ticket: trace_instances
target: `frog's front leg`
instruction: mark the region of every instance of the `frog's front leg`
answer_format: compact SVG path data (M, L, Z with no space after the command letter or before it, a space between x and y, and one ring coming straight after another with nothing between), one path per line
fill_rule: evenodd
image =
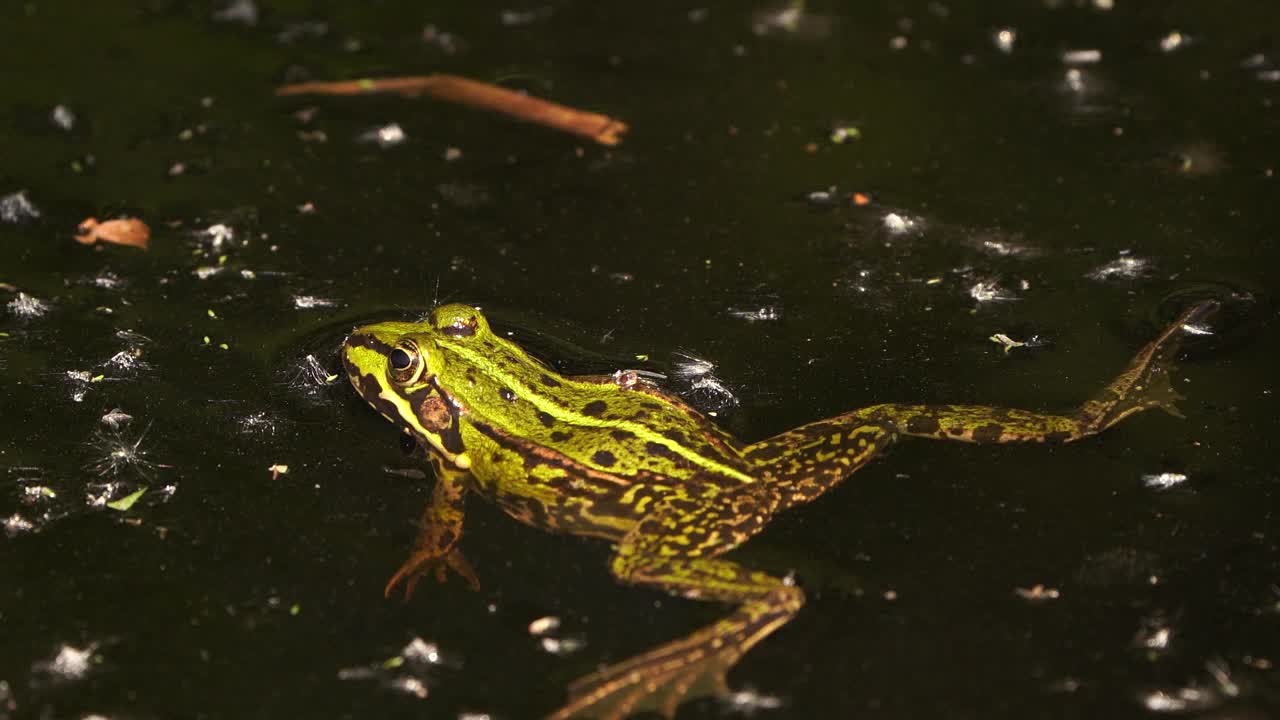
M410 556L388 582L384 590L385 597L390 597L397 585L405 582L404 599L408 600L422 576L433 572L441 583L445 580L450 569L462 576L474 590L479 590L479 583L470 565L457 546L462 536L466 493L471 479L468 472L456 469L432 452L429 458L435 474L435 484L431 498L424 510L418 534Z
M1019 409L969 405L887 404L868 407L797 428L745 448L744 455L758 474L777 489L785 507L811 500L849 475L900 435L980 443L1070 442L1100 433L1132 414L1157 406L1177 416L1175 401L1180 398L1170 385L1169 372L1187 326L1201 323L1219 307L1215 301L1206 301L1192 306L1134 357L1127 368L1098 394L1069 414L1053 414Z
M614 575L626 582L652 586L683 597L737 603L737 611L710 626L575 681L569 688L570 702L552 715L550 720L588 717L615 720L646 710L672 718L678 705L688 697L727 694L726 673L746 651L793 617L804 603L803 591L780 579L716 557L759 531L778 507L777 495L762 483L707 499L673 498L663 501L622 540L610 564Z

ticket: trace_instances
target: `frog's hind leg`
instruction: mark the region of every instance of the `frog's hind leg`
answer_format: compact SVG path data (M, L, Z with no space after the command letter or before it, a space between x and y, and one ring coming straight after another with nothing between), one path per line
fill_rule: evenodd
M1175 403L1179 398L1169 382L1169 372L1186 327L1202 322L1217 309L1217 302L1208 301L1192 306L1134 357L1129 366L1097 395L1069 414L1053 414L1019 409L969 405L887 404L868 407L797 428L743 449L755 472L781 495L783 508L811 500L842 480L901 435L979 443L1068 442L1097 434L1136 412L1156 407L1177 415Z
M717 557L762 528L777 506L775 495L761 484L712 498L664 500L622 540L610 565L616 577L626 582L651 586L688 598L738 603L737 609L725 618L691 634L572 682L569 703L550 716L550 720L566 720L589 717L616 720L647 710L671 719L680 703L691 697L728 694L726 673L744 653L797 614L804 601L803 592L786 581Z

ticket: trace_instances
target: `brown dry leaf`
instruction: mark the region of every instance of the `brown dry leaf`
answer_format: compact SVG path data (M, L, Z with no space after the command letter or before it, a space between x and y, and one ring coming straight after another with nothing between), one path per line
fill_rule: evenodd
M75 238L80 244L91 245L100 241L106 243L122 245L147 249L150 237L150 230L144 221L134 218L118 218L99 223L95 218L89 217L78 226Z

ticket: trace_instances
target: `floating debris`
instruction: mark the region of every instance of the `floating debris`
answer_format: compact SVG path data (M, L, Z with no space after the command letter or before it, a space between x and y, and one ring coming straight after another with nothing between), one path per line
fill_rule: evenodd
M1139 694L1139 700L1146 709L1155 712L1166 712L1179 713L1188 711L1205 709L1217 704L1219 700L1216 694L1206 689L1193 687L1185 687L1170 691L1157 690Z
M1018 32L1015 28L1009 27L1003 27L994 31L992 35L992 41L997 50L1004 54L1011 54L1015 46L1017 40Z
M1059 599L1060 593L1058 589L1047 587L1042 584L1037 584L1028 588L1015 588L1015 594L1025 600L1038 602L1043 601Z
M441 29L433 24L428 24L422 29L421 36L422 42L437 49L447 55L453 55L466 47L466 43L455 34Z
M1006 294L1005 290L997 283L993 281L979 281L970 287L968 293L970 297L978 303L1010 301L1018 300L1017 296Z
M829 137L830 141L835 144L843 144L847 142L861 140L861 130L856 126L838 126L831 131Z
M292 298L295 309L302 310L320 309L336 307L338 305L337 301L331 299L310 295L297 295Z
M91 448L97 451L98 457L87 467L100 476L118 477L126 471L132 470L141 477L149 477L157 467L169 467L160 465L148 459L148 452L141 447L150 426L134 440L130 441L119 432L111 432L97 431L90 443Z
M215 223L196 232L196 236L208 245L210 251L214 253L221 253L228 247L233 245L236 238L236 233L233 227L223 223Z
M405 646L401 649L400 657L409 662L434 665L442 663L443 659L437 644L426 641L419 637L415 637Z
M1087 273L1086 277L1099 281L1115 279L1135 279L1146 275L1150 270L1151 261L1123 253L1120 257Z
M543 636L560 628L561 622L560 618L553 616L545 616L536 619L529 624L528 631L531 635L538 636Z
M782 311L781 306L773 304L769 304L754 308L731 308L726 311L729 316L733 318L750 322L768 322L780 320L782 317Z
M917 233L923 230L923 221L912 217L893 212L889 212L882 217L882 226L892 235L896 236L911 233Z
M49 116L50 123L62 131L70 131L74 128L77 118L73 111L64 105L59 104L52 109Z
M130 510L134 505L149 489L145 486L141 486L136 490L116 500L107 502L106 501L105 506L111 509L123 512Z
M7 537L12 538L18 535L33 531L36 527L34 523L21 515L16 513L4 519L3 523L5 531Z
M1004 353L1009 353L1012 349L1026 346L1025 342L1015 340L1002 333L996 333L989 337L991 341L1001 345Z
M989 254L1004 257L1013 257L1030 255L1034 252L1028 247L1010 241L1004 240L984 239L977 245L980 249Z
M1167 53L1172 52L1184 47L1188 43L1188 38L1179 31L1173 30L1162 37L1159 41L1159 46L1160 50Z
M586 646L585 641L580 638L574 637L557 638L553 637L544 637L540 639L540 645L543 651L553 655L562 656L566 656L578 651Z
M255 0L232 0L220 9L213 12L211 16L214 21L221 22L231 22L240 23L251 27L257 25L259 18L259 10Z
M303 357L299 371L295 378L301 385L309 385L315 387L327 386L335 382L339 376L329 372L313 353Z
M839 192L836 186L831 186L823 190L810 191L804 195L804 199L811 205L822 207L826 207L834 205L839 199Z
M126 373L143 371L150 369L150 365L142 360L143 350L137 347L133 347L116 353L103 364L107 368Z
M1060 59L1064 64L1071 65L1095 64L1102 60L1102 54L1101 50L1095 49L1076 49L1061 52Z
M604 115L579 110L505 88L454 75L434 74L422 76L364 79L336 82L306 82L277 88L276 95L283 96L312 94L335 95L350 95L380 93L396 93L408 97L424 96L495 112L538 125L589 138L602 145L617 145L628 128L625 123Z
M1157 490L1168 490L1178 486L1186 482L1188 478L1187 474L1172 472L1166 472L1155 474L1147 474L1142 476L1142 480L1144 487Z
M63 375L71 390L71 400L78 403L83 401L92 385L105 379L102 375L95 375L89 371L77 370L67 370Z
M290 44L298 40L306 38L320 38L326 36L329 30L328 24L320 21L307 20L288 24L274 36L279 44Z
M100 418L100 422L104 425L113 430L117 430L124 425L132 421L133 417L117 408L106 413Z
M99 223L95 218L90 217L80 223L75 236L76 241L82 244L91 245L100 242L147 249L150 237L150 230L144 221L134 218L119 218Z
M1083 94L1086 90L1085 75L1083 71L1077 68L1070 68L1065 72L1062 84L1063 89L1075 94Z
M49 676L54 680L63 681L73 681L83 679L92 670L93 666L102 662L102 658L98 653L97 643L80 648L65 644L61 645L54 657L49 660L37 662L33 669L38 673Z
M25 191L20 191L0 197L0 221L8 223L19 223L37 219L41 217L41 212L27 197Z
M762 693L750 687L746 687L740 690L730 692L722 698L722 703L732 712L750 716L758 711L767 710L776 710L782 708L785 703L781 697Z
M1164 650L1168 648L1170 644L1173 632L1172 628L1165 626L1155 628L1143 629L1135 639L1135 644L1149 650Z
M357 137L357 141L365 143L373 143L384 149L399 145L407 140L407 135L398 123L390 123L380 127L369 129Z
M279 463L270 465L267 469L271 474L271 480L277 480L282 476L288 474L289 470L289 466L286 464L277 464Z
M278 428L278 422L275 417L265 411L257 411L240 418L238 422L240 432L247 434L274 435Z
M549 19L555 12L555 7L548 5L525 10L511 10L505 9L500 12L499 19L501 24L508 27L529 25Z
M122 288L128 283L113 272L103 270L89 281L91 285L99 289L114 291Z
M407 694L411 695L419 699L424 699L428 697L429 693L428 687L421 679L408 676L393 678L387 685L392 689Z
M715 365L709 361L688 353L678 352L673 355L672 379L684 388L683 394L709 415L713 416L739 404L735 395L714 373Z
M18 292L17 296L7 304L8 310L16 317L24 320L37 318L46 314L49 310L48 304L41 300L24 292Z

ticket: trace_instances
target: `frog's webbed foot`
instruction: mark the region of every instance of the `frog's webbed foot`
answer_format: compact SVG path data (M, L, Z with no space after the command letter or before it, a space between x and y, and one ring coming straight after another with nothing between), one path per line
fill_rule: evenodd
M672 719L678 705L684 700L707 695L724 695L728 693L726 674L741 653L722 647L717 651L707 650L716 643L717 634L713 626L678 641L668 644L574 681L569 687L570 702L550 716L549 720L567 720L581 718L597 718L601 720L620 720L634 713L649 711Z
M459 549L453 548L443 555L433 549L424 548L415 550L388 582L384 589L384 596L390 598L399 584L404 583L403 600L407 602L412 595L419 581L428 574L434 574L438 582L446 582L450 569L461 576L473 590L479 590L479 582L470 564Z
M780 586L759 600L749 602L727 618L685 637L576 680L569 687L570 702L549 716L548 720L574 720L582 718L597 718L601 720L620 720L632 714L647 711L672 719L679 704L689 699L707 696L726 697L729 693L725 674L746 651L793 616L803 603L803 593L796 587Z
M1094 398L1083 405L1077 415L1085 434L1092 434L1108 427L1128 416L1146 409L1159 408L1176 417L1183 417L1176 403L1185 398L1172 387L1170 374L1184 335L1205 322L1220 307L1218 302L1210 300L1198 303L1185 310L1163 333L1140 351L1126 370Z

